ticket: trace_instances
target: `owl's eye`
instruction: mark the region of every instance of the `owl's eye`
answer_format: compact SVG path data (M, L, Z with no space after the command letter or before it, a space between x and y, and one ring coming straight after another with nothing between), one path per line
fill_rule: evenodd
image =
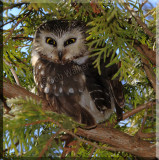
M46 43L54 46L55 48L57 45L57 44L55 40L49 37L46 38Z
M64 42L64 46L67 46L68 45L76 42L76 38L72 38L68 39L68 40Z

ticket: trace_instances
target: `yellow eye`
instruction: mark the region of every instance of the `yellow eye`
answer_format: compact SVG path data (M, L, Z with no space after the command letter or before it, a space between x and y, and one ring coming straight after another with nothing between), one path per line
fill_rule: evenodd
M68 45L76 42L76 38L72 38L68 39L68 40L64 42L64 46L67 46Z
M73 38L70 40L74 43L76 40Z
M49 37L46 38L46 43L54 46L55 48L57 45L57 44L55 40Z

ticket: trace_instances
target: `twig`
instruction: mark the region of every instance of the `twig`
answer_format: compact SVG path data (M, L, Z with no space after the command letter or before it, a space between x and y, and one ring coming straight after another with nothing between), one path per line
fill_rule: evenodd
M151 101L145 104L140 105L136 108L131 111L127 112L123 115L123 120L124 120L129 117L139 112L144 109L149 108L154 105L156 105L156 102L155 101Z
M6 110L6 114L5 112L6 115L11 109L10 106L9 108L6 102L6 100L3 96L3 105Z
M146 108L146 112L145 110L143 121L140 128L136 134L135 135L136 137L140 137L140 133L142 133L143 128L147 118L147 112L148 108Z
M12 37L13 40L21 40L25 39L28 40L33 41L33 38L31 37L20 37L16 36L18 37Z
M145 18L154 12L154 10L151 10L145 14L144 17Z
M19 7L24 4L28 4L26 3L18 3L16 4L10 5L9 7L3 8L3 11L14 8L15 7Z
M155 34L152 33L147 26L135 12L131 7L127 5L128 4L123 1L125 0L117 0L120 2L124 4L124 6L131 14L135 19L137 22L143 29L146 34L153 38L155 38Z
M60 130L56 132L57 133L51 136L51 137L47 142L45 146L41 152L39 156L38 160L42 159L41 158L48 149L48 147L51 147L51 143L56 136L62 131Z
M96 148L97 147L93 147L89 156L89 158L92 158L92 156Z
M9 21L10 22L6 22L5 24L0 25L0 27L2 27L16 20L20 18L20 16L19 16L15 18L14 19Z
M20 86L19 80L17 75L16 74L14 70L11 66L11 64L4 59L2 60L6 63L5 64L11 67L10 69L12 73L17 84L18 85Z
M5 44L11 36L14 30L19 24L21 22L33 11L31 9L23 18L18 21L17 22L14 26L10 31L10 32L6 38L3 43L5 46Z
M149 1L147 0L146 0L143 2L142 3L140 6L141 8Z

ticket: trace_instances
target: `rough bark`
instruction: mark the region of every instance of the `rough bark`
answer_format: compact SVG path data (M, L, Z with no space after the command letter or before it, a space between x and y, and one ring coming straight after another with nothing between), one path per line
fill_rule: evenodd
M80 136L99 142L105 143L111 146L113 146L120 149L122 151L127 152L140 157L151 158L155 158L156 154L155 149L156 149L154 144L150 143L140 139L134 137L120 131L116 129L112 128L102 128L99 126L90 130L78 128L78 130L76 133L76 135ZM13 98L18 97L20 96L24 98L28 97L32 97L34 99L38 101L42 101L43 106L45 106L47 105L47 101L44 99L42 99L36 95L19 86L15 84L14 85L12 84L8 81L7 81L3 83L3 95L8 98Z
M80 136L82 136L95 141L105 143L118 148L121 148L121 150L132 154L140 157L149 158L155 158L155 145L149 143L140 139L136 139L136 138L120 131L116 129L112 128L103 128L97 127L97 128L89 130L80 129L80 127L78 130L76 134Z
M151 55L151 56L155 56L153 54L148 54L147 55L148 51L145 47L145 49L141 48L145 46L140 47L142 46L139 45L134 45L135 49L137 49L141 54L141 60L143 64L144 68L144 69L149 80L150 81L153 88L156 93L156 76L150 63L144 56L149 55L148 57Z

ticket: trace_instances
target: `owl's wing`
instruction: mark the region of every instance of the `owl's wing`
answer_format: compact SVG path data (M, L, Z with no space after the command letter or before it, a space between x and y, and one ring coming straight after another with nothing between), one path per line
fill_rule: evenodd
M112 105L115 104L116 111L118 120L121 120L122 118L122 108L124 104L124 98L122 85L120 81L118 76L116 79L112 80L113 75L118 71L118 65L116 64L114 64L107 68L105 67L110 61L110 57L107 57L105 64L103 60L101 60L101 75L99 75L97 69L94 68L92 64L92 59L89 60L89 69L85 72L86 78L86 82L87 88L98 110L102 112L108 109L112 108ZM113 100L113 104L112 103Z

